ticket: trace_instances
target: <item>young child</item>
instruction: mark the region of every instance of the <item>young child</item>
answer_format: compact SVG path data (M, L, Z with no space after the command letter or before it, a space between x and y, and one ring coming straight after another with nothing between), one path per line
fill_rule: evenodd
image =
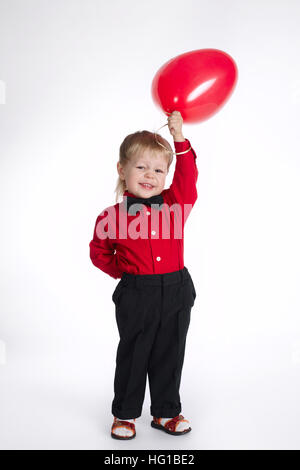
M118 439L131 439L136 436L135 421L141 415L145 392L147 373L151 400L150 412L153 417L151 426L173 435L185 434L191 430L189 421L181 415L181 405L179 392L187 332L189 327L191 310L196 297L195 287L188 269L184 265L184 225L197 199L196 185L198 174L196 163L196 154L182 132L183 120L179 111L175 111L168 116L168 128L173 137L176 154L176 165L172 183L169 189L164 189L166 177L173 159L173 153L170 144L158 134L144 130L128 135L120 146L120 157L116 167L119 175L116 192L123 196L123 201L107 208L97 217L93 238L90 244L90 256L94 265L115 279L121 278L112 295L120 339L117 351L112 412L114 419L111 429L111 436Z

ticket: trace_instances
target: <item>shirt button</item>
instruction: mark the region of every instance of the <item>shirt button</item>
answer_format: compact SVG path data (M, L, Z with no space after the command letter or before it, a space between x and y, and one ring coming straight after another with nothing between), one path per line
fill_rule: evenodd
M150 215L150 212L148 211L145 213L148 215Z
M156 231L154 230L152 230L151 234L154 235L156 234Z
M160 259L162 258L158 256L156 259L158 261L162 260Z

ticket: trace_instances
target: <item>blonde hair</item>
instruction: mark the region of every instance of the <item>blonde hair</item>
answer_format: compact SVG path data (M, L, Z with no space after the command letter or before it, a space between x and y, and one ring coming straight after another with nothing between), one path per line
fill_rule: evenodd
M159 134L144 130L143 130L127 135L120 146L119 153L119 161L123 168L124 168L132 156L140 152L141 153L145 150L153 151L157 154L159 154L166 158L168 162L167 169L168 171L173 159L173 153L172 148L168 141ZM126 189L126 182L118 176L118 178L115 190L116 196L116 203L122 197ZM157 141L165 147L168 149L166 149L157 143Z

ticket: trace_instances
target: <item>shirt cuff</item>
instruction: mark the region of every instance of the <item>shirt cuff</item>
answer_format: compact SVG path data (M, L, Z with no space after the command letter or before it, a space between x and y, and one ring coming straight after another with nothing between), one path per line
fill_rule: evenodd
M191 146L190 141L187 139L186 138L184 142L178 142L174 141L175 151L178 152L184 151L190 148ZM191 147L191 150L195 158L197 158L196 154L195 153ZM179 157L184 155L188 155L190 153L188 152L185 153L187 154L179 155ZM176 156L177 158L177 155Z
M174 141L174 145L176 150L178 149L179 150L187 150L185 149L189 148L190 144L189 140L187 139L186 138L184 142L180 142Z

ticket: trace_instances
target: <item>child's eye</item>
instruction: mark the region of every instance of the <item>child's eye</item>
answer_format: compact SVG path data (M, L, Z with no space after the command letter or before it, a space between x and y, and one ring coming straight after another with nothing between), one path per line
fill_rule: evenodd
M141 168L145 168L143 166L139 166L136 168L140 169ZM158 169L159 170L155 170L162 173L163 173L163 171Z

